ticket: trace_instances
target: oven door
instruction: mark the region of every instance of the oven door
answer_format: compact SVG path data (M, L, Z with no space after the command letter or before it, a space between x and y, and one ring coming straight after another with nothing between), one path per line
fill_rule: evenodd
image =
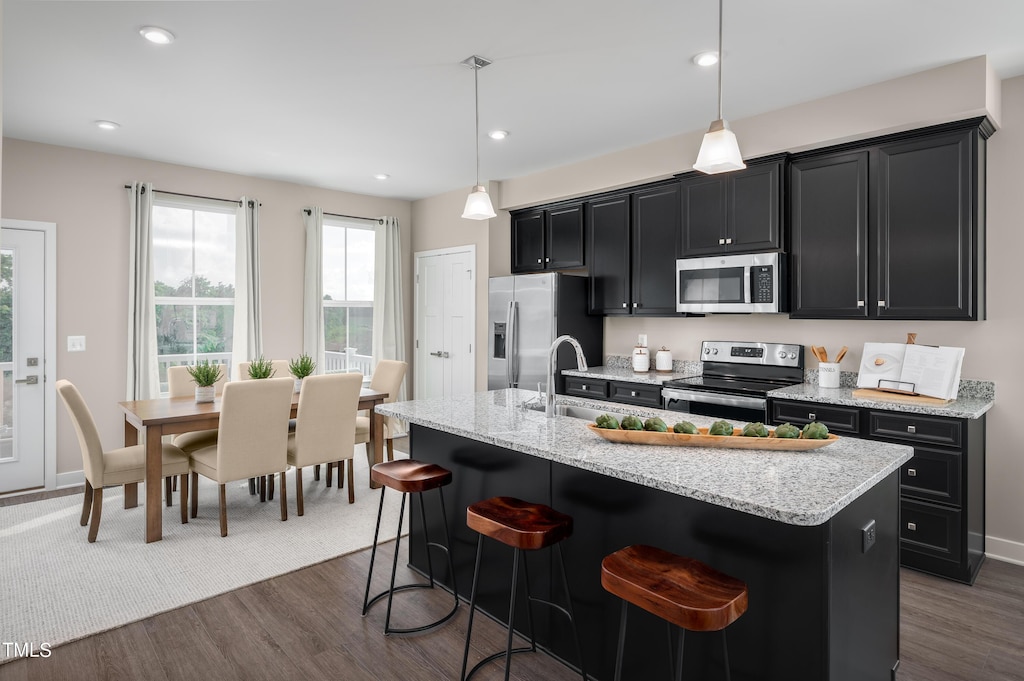
M767 398L675 388L664 388L662 392L665 408L667 410L745 422L757 422L766 423L767 415Z
M762 253L700 258L685 258L676 260L676 312L707 313L772 313L780 311L780 274L778 253Z

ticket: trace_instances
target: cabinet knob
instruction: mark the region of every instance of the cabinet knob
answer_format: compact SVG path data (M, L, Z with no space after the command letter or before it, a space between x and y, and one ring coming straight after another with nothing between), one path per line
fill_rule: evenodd
M879 300L878 303L878 307L881 308L885 308L887 307L886 302L885 300Z
M908 477L916 477L917 474L916 469L908 469L907 471Z
M910 434L915 434L916 432L916 426L912 425L908 425L907 428L907 432Z
M637 308L639 306L637 302L633 302L632 305L633 308Z
M550 258L548 257L549 258L545 258L545 262L550 262Z
M537 263L539 264L542 264L542 259L537 259Z
M628 306L629 305L625 302L623 302L622 305L623 308L627 308Z
M808 415L808 419L812 421L815 421L816 419L816 413L809 413Z
M726 244L732 244L733 240L732 238L726 238L725 241Z
M907 529L911 531L916 531L916 523L911 522L907 522Z
M719 245L723 245L725 244L725 240L726 239L722 238L720 239L719 240Z
M586 391L589 389L589 386L584 384L584 385L581 386L581 390Z
M857 307L859 308L863 308L865 305L865 301L863 300L858 300L857 303Z
M637 397L637 392L635 391L630 391L631 398L632 397Z

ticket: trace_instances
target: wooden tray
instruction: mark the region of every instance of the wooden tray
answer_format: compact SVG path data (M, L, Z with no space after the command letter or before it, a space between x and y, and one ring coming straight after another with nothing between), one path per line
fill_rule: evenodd
M632 444L703 447L710 448L731 448L765 450L803 451L820 448L837 441L840 437L830 433L828 439L815 439L775 438L773 429L768 438L746 437L742 436L742 429L736 427L732 436L708 435L707 428L698 428L699 434L693 435L670 432L664 433L658 432L600 428L589 422L588 427L593 432L611 442Z

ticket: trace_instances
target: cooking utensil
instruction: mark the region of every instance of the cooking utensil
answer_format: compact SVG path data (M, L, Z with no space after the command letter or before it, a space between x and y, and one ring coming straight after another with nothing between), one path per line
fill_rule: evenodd
M842 359L845 355L848 349L847 346L843 346L838 353L834 361L837 363L841 362Z
M818 361L823 363L828 361L827 358L827 352L823 346L818 346L812 345L811 348L812 352Z

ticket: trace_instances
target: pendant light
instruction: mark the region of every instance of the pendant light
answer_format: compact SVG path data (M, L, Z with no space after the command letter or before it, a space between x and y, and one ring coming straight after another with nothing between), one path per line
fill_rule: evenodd
M719 0L718 96L718 119L712 122L703 139L696 162L693 166L694 169L708 174L722 173L746 168L741 155L736 137L722 114L722 65L724 58L722 47L723 0Z
M479 175L479 111L478 74L479 70L489 65L491 61L476 55L474 55L461 62L472 69L474 73L475 126L476 154L476 183L467 199L462 217L466 219L485 220L496 216L490 199L486 189L480 182Z

